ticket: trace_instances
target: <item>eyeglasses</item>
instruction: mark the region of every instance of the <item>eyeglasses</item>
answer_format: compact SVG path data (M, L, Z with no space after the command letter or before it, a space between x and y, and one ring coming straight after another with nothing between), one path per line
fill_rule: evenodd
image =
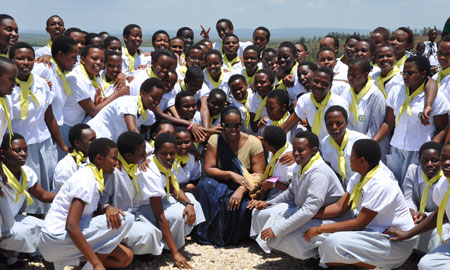
M223 127L228 129L232 129L234 128L236 129L241 128L242 124L241 122L237 123L233 123L235 124L227 123L222 123Z
M177 141L177 146L180 146L184 144L187 145L191 143L191 141L189 140L185 140L183 141Z
M410 77L417 73L421 73L420 72L410 71L403 71L402 70L401 75L407 75L405 76Z

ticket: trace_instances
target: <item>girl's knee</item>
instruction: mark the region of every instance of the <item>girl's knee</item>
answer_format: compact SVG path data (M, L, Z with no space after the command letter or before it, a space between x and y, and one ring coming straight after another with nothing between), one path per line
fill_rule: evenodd
M125 246L121 244L114 250L118 252L114 252L112 253L116 255L116 259L118 260L120 267L125 267L129 266L132 262L134 257L132 250Z

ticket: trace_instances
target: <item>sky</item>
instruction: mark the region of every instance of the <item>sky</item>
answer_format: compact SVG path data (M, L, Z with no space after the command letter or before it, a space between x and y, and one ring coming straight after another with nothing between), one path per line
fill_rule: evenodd
M284 28L312 27L362 29L373 29L379 26L384 26L392 30L402 26L421 29L425 26L436 26L441 30L445 22L450 15L450 4L448 0L306 0L155 0L130 0L126 1L116 0L103 1L89 0L62 0L58 1L38 0L2 0L1 11L14 17L19 27L19 31L34 30L45 30L45 21L50 15L58 14L64 19L66 28L77 27L90 32L109 31L113 33L121 33L124 26L131 23L139 24L143 30L144 34L149 34L158 29L175 30L183 26L188 26L195 30L200 29L200 24L206 28L211 27L210 37L214 38L218 36L214 27L217 20L221 18L229 18L233 22L235 29L253 29L262 25L271 29ZM199 30L194 34L198 36Z

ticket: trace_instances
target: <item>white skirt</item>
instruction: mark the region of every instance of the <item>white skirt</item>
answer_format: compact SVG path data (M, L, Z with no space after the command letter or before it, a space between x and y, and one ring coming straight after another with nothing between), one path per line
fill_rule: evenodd
M15 219L14 225L9 230L4 232L4 238L0 238L0 248L6 250L18 252L28 253L32 253L37 251L39 241L39 237L41 230L44 221L35 217L18 214L14 219Z
M427 254L421 259L418 265L418 269L421 270L445 270L450 269L450 242L446 242L448 243L440 245L438 247Z

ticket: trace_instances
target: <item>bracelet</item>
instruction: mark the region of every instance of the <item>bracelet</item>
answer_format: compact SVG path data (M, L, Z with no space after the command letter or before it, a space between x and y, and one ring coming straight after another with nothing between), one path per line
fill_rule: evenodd
M194 204L190 201L185 202L181 201L179 202L184 205L186 208L187 205L191 205L194 206Z
M317 231L320 235L322 232L321 230L322 224L318 227Z
M188 130L192 129L192 128L194 124L194 122L190 122L189 126L187 128Z
M241 189L245 192L248 190L243 186L239 186L240 190Z

